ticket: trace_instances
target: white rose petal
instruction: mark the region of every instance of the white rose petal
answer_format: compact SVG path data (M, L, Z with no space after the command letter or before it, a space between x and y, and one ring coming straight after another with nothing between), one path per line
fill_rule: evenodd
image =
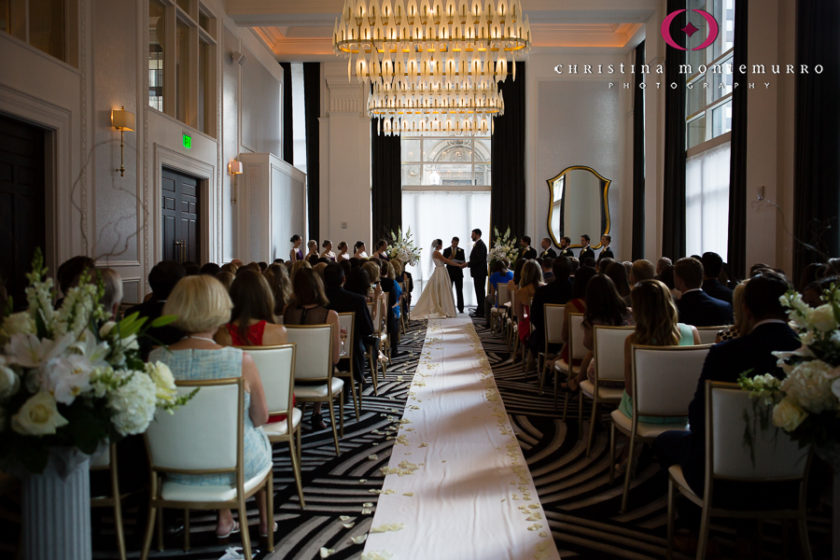
M55 400L51 394L45 391L41 391L30 397L11 419L12 428L15 432L25 435L44 435L55 434L57 428L68 424L67 420L58 412Z
M816 330L823 332L831 332L838 328L837 321L834 314L833 306L830 304L824 304L812 310L809 318L809 322Z
M787 432L792 432L807 418L808 413L794 403L791 399L786 397L773 408L772 420L774 425L781 428Z

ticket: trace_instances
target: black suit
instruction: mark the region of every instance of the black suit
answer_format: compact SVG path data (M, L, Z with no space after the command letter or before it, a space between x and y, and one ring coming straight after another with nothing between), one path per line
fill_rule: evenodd
M529 246L520 251L520 258L525 260L532 259L537 259L537 253L535 249Z
M369 338L373 333L373 323L364 297L346 290L342 287L325 290L329 302L326 308L340 312L354 312L354 333L355 345L353 357L354 361L354 373L358 381L362 381L364 377L365 355L367 350L366 345Z
M712 297L701 290L693 290L683 294L677 304L679 315L679 321L686 324L697 326L711 326L729 324L733 322L732 306L728 303Z
M605 247L605 248L601 250L597 259L600 262L602 259L607 258L613 258L614 260L614 255L612 251L609 247Z
M547 257L554 259L557 258L557 255L553 248L549 247L549 248L545 250L540 253L539 258L543 259Z
M480 238L474 243L469 256L468 266L473 280L477 303L476 316L483 316L485 301L486 282L488 273L487 264L487 248L484 242Z
M463 268L447 264L446 268L451 281L455 286L458 312L463 312L464 305L463 290ZM451 246L442 251L445 258L460 261L465 261L465 256L464 251L461 247L456 248L455 254L453 255Z
M714 278L703 280L702 290L712 297L724 301L731 304L732 302L732 290L725 286L718 280Z
M570 258L574 257L574 254L572 250L568 248L561 248L559 252L559 256L564 257Z
M581 265L583 265L584 258L590 258L595 259L595 255L594 252L590 246L586 246L585 248L582 248L578 257Z
M666 432L657 438L655 447L665 466L680 463L687 480L695 491L702 493L705 455L705 380L736 382L741 374L748 371L750 375L760 375L768 372L781 377L772 351L793 351L801 346L798 335L784 322L774 322L759 325L747 335L719 343L711 348L705 360L694 397L689 407L690 432ZM732 426L733 431L740 433L744 430L744 426Z

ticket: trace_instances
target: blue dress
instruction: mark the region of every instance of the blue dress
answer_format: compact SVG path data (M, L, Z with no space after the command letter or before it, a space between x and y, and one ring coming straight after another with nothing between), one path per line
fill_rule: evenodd
M242 349L226 347L221 349L194 349L172 350L161 348L156 349L150 354L149 361L160 361L169 366L176 380L201 380L240 377L242 373ZM244 396L244 477L246 481L271 465L272 460L271 445L262 429L255 427L249 413L251 395L247 391ZM233 474L205 475L188 475L168 474L167 479L183 484L205 486L222 486L235 484Z

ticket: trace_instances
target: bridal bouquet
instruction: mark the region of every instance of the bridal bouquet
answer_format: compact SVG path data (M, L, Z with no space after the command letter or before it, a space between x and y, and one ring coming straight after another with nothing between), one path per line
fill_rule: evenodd
M518 257L519 251L517 247L517 242L516 238L511 236L510 228L508 227L503 235L499 233L498 229L494 226L494 237L495 241L494 245L489 252L488 257L491 264L495 261L501 261L506 260L509 266L515 262Z
M399 259L402 263L413 266L417 264L420 258L422 249L415 244L410 228L404 234L399 227L396 233L392 230L390 233L389 250L389 257Z
M787 432L803 446L813 443L820 454L837 453L840 446L840 328L840 287L833 284L821 295L822 305L812 308L802 300L801 295L792 291L781 297L782 304L789 309L789 317L792 327L798 331L802 346L794 352L774 352L785 375L784 379L779 379L768 373L750 378L743 374L739 382L741 387L749 391L760 402L772 407L772 423Z
M164 363L144 363L140 358L137 337L145 332L145 319L134 314L117 322L109 321L101 302L103 287L90 282L91 277L85 273L77 286L69 290L59 309L53 309L52 279L47 277L41 253L37 250L26 291L28 310L3 317L0 331L0 467L21 465L31 472L43 472L51 447L70 447L87 454L93 454L101 442L144 432L152 420L157 408L170 410L186 402L192 395L178 397L172 373ZM173 317L161 317L146 327L158 327L173 321Z

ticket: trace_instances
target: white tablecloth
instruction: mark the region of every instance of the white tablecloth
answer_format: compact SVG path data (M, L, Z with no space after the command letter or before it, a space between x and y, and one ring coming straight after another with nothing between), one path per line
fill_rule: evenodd
M547 559L559 557L529 471L501 401L489 363L470 320L465 319L430 320L424 346L395 443L363 556L364 560L395 559Z

